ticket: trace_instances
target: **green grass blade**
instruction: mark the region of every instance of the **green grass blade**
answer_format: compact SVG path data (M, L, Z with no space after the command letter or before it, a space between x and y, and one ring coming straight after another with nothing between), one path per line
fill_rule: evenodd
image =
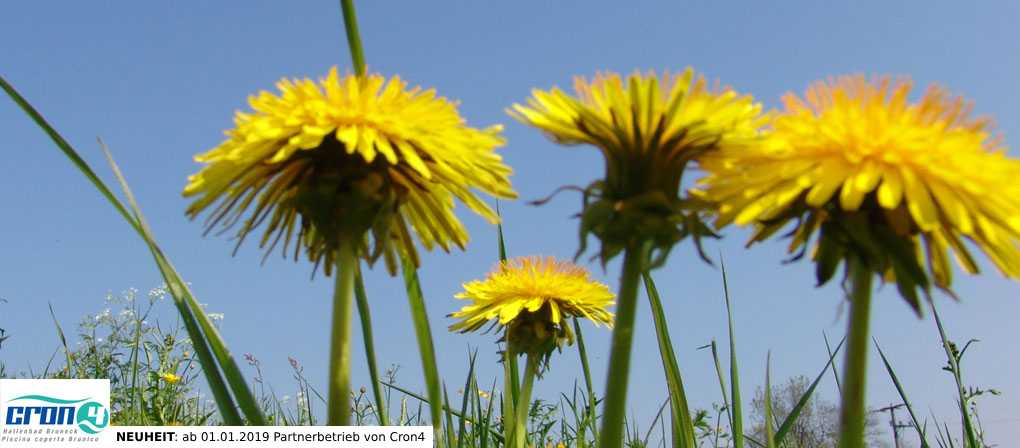
M659 294L651 277L646 271L642 273L646 291L651 307L662 361L669 391L673 428L673 447L695 447L694 429L681 375L673 348Z
M262 412L237 364L212 321L195 298L189 287L158 246L126 180L105 144L100 141L100 145L130 205L142 237L149 247L169 289L176 301L182 302L188 313L181 312L183 320L187 321L187 315L201 327L201 333L189 334L193 339L196 334L205 341L223 372L227 383L249 424L262 427L267 424Z
M472 390L474 383L474 373L477 351L469 355L469 371L465 383L461 408L461 415L467 415L467 408L472 395L477 399L478 393ZM466 420L462 418L459 421L457 437L457 448L463 448L466 441Z
M498 434L498 432L491 430L490 426L494 409L494 403L496 400L496 381L494 380L490 390L487 407L485 413L482 415L480 424L473 424L473 426L483 428L482 436L479 448L487 448L490 434Z
M873 337L873 341L890 377L911 417L912 423L918 435L920 444L922 448L928 448L930 445L926 439L925 431L918 420L913 408L898 377L895 373L893 368L876 340Z
M959 403L959 408L963 425L963 434L966 448L979 448L979 446L968 408L968 401L963 382L958 356L954 354L951 348L952 344L947 335L935 305L934 300L929 300L932 311L947 358L951 372L955 380Z
M709 345L717 375L724 407L729 422L732 426L732 416L729 399L727 392L723 373L720 361L719 361L717 345L715 340L713 339Z
M579 320L575 317L573 320L573 324L578 346L578 351L581 363L587 394L587 416L585 422L577 427L579 443L586 443L585 434L587 426L591 428L594 439L598 440L598 436L596 412L596 405L597 401L593 385L593 381L590 369L589 360Z
M61 345L64 347L67 373L67 378L74 378L72 370L73 364L72 365L71 353L65 335L59 322L56 317L51 303L48 305L50 314L55 326Z
M835 365L831 369L835 382L838 393L842 396L842 388L839 377L838 370ZM833 356L833 352L828 341L826 333L823 330L823 339L825 343L828 354L831 358Z
M140 368L139 355L141 340L141 332L142 318L135 315L135 323L136 325L131 356L132 375L131 376L131 398L130 405L132 410L136 410L141 409L136 406L138 403L138 398L142 392L137 386L138 374Z
M19 106L50 138L65 155L99 191L125 220L147 243L165 280L169 284L171 275L164 271L164 264L159 262L163 254L147 239L140 220L130 214L126 208L65 139L49 124L41 114L4 79L0 76L0 86ZM203 366L203 370L225 424L240 424L241 420L236 411L234 403L227 390L218 368L205 344L205 338L201 333L180 297L174 294L175 301L189 335L193 342L196 353Z
M379 424L385 426L389 425L388 406L383 396L376 358L370 309L360 267L355 275L355 298L363 335L363 341L372 387L373 396L376 403L376 412Z
M394 384L383 382L383 385L404 394L432 407L433 407L426 397ZM456 417L465 419L473 425L480 424L478 422L468 416L462 414L457 411L441 405L436 407L441 408L441 412L451 412ZM503 436L487 425L483 425L496 440L501 444L503 443Z
M835 357L845 342L845 337L837 346L834 352L830 353L828 361L826 364L786 417L775 434L775 441L778 445L782 443L787 433L792 429L794 424L802 411L809 401L814 391L827 371L832 368Z
M732 313L732 307L728 287L728 283L724 259L720 253L720 262L724 291L724 295L727 313L730 356L730 375L732 404L731 423L731 432L733 436L734 448L743 448L744 441L741 398L739 380L739 371L735 346L734 327Z
M445 383L442 385L443 392L444 404L446 424L445 425L446 431L445 446L449 448L455 437L453 430L453 412L449 404L449 398Z
M776 442L773 424L773 416L770 372L771 368L771 352L769 351L767 355L766 375L764 391L764 419L766 442L766 448L776 448Z
M513 405L517 402L519 395L520 377L519 366L516 357L509 357L508 370L510 381L512 399L509 404ZM496 210L497 216L501 221L497 224L498 246L498 254L500 263L508 260L507 250L505 242L499 201L496 201Z
M46 133L55 144L115 208L120 215L133 227L140 232L138 224L124 206L73 148L45 119L13 86L0 75L0 86L37 125Z
M424 375L426 390L429 399L432 422L436 436L436 445L441 446L442 429L441 410L441 387L431 330L416 268L406 258L402 264L406 290L419 349Z

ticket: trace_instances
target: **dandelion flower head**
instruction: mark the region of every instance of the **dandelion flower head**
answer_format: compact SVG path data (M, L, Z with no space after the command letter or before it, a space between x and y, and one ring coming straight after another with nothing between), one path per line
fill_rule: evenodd
M282 240L285 257L292 246L295 259L303 249L314 263L324 262L328 274L337 244L347 241L356 246L361 257L373 261L383 254L392 273L397 255L403 255L417 261L412 232L428 251L437 246L448 251L454 246L464 248L469 236L453 212L456 199L492 223L499 221L494 211L475 194L479 191L500 198L515 198L508 177L512 171L493 150L504 144L499 125L480 130L467 126L453 102L438 96L435 91L412 87L399 77L339 75L335 67L319 83L308 79L284 79L277 83L279 94L264 91L248 99L252 112L238 112L224 142L195 159L206 165L189 179L184 195L197 197L187 210L191 218L208 209L207 229L237 227L238 246L257 226L266 225L259 243L269 253Z
M573 334L566 320L571 317L580 317L598 325L612 326L613 314L606 309L614 303L614 295L606 285L592 280L588 271L570 262L548 257L516 257L503 262L483 280L474 280L463 285L464 290L455 297L466 300L471 302L450 316L461 320L450 326L450 330L462 333L476 331L488 324L505 329L504 338L520 353L550 353L552 349L573 342Z
M909 102L910 80L881 78L871 80L859 75L842 77L814 84L803 98L790 93L784 97L784 110L776 116L766 144L740 150L723 150L701 161L709 175L701 182L703 197L719 204L717 226L755 224L757 231L750 242L763 241L789 223L796 222L789 251L802 256L813 239L819 284L831 278L839 263L851 256L865 261L874 271L896 282L904 298L918 310L917 289L925 290L930 283L947 290L951 283L950 252L967 272L976 273L979 268L966 242L978 247L1007 277L1020 278L1020 161L1008 157L1000 139L991 132L989 119L971 117L971 104L937 86L930 87L917 102Z
M680 75L635 73L625 78L615 73L600 74L590 81L580 77L575 79L575 97L557 88L548 91L534 90L526 105L515 104L509 112L516 119L541 130L555 142L566 145L589 144L599 149L605 158L605 177L586 187L581 222L582 252L587 233L594 233L602 242L601 256L603 263L636 239L654 241L657 248L667 251L678 241L692 235L697 243L709 230L694 217L693 203L680 195L682 177L689 162L720 148L743 147L758 139L758 129L766 123L761 106L748 95L742 95L729 88L713 88L690 68Z

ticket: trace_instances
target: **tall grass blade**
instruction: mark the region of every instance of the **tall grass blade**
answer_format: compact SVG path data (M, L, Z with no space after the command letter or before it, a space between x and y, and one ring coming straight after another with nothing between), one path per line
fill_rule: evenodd
M142 222L132 215L73 148L17 90L0 75L0 86L19 106L50 138L72 163L99 191L132 228L146 241L166 282L170 286L170 277L177 276L175 272L167 273L164 268L170 264L161 262L164 258L162 253L148 237L142 226ZM179 294L180 288L172 288L171 291L185 327L194 345L195 351L203 367L202 371L206 378L225 424L232 425L240 425L241 421L217 365L212 356L206 343L206 338L201 332L185 302Z
M474 372L477 350L469 355L469 369L464 388L461 410L461 415L467 415L467 408L472 395L477 399L478 393L472 389L474 382ZM459 422L457 438L457 448L463 448L466 441L466 420L460 417Z
M586 442L585 434L587 426L591 428L594 439L597 440L598 436L596 412L596 406L597 402L585 343L579 321L576 317L573 320L573 324L578 346L578 350L587 394L587 407L586 420L577 428L578 434L579 446L583 446Z
M436 436L436 445L441 447L442 429L441 411L442 407L440 379L436 362L435 350L424 299L416 268L409 260L404 259L402 264L406 290L419 349L424 375L426 390L429 399L432 422Z
M445 383L443 383L442 390L444 401L444 409L447 411L443 414L446 420L445 428L446 436L444 441L444 445L438 445L443 446L450 447L454 440L455 436L453 432L453 412L450 406L448 392ZM461 415L465 415L463 412Z
M509 403L513 407L519 398L520 377L519 366L515 355L510 357L504 357L504 362L507 362L507 374L509 378L510 389L512 398ZM496 201L496 212L501 221L497 224L498 246L498 256L501 263L506 262L508 258L503 229L502 218L499 201Z
M68 378L72 378L74 374L72 370L73 365L71 355L71 351L69 348L65 335L59 322L56 317L51 303L48 305L50 314L56 328L59 340L65 351L65 355L67 375Z
M659 294L649 273L645 270L642 274L647 295L651 306L657 338L670 396L673 431L673 447L696 447L693 424L681 375L673 348Z
M959 408L963 425L963 434L966 448L981 448L977 440L970 414L967 408L968 400L963 383L958 354L954 353L953 346L946 333L942 322L935 305L934 300L929 300L939 333L957 389Z
M376 359L370 309L360 268L355 272L355 298L363 335L363 341L372 387L373 396L376 403L376 412L379 424L385 426L389 425L388 406L383 395Z
M188 286L158 246L126 180L106 145L100 140L100 145L128 201L143 238L150 249L169 289L176 302L180 301L188 313L180 313L186 326L189 318L202 329L196 334L206 342L221 369L230 388L248 423L257 426L263 426L267 424L262 412L237 364L212 321L194 297ZM189 329L189 334L195 344L194 336Z
M724 291L724 295L727 313L730 356L730 377L732 402L731 425L731 432L733 436L734 448L743 448L744 444L742 409L739 381L739 371L735 346L734 327L732 313L732 307L728 287L728 283L724 259L720 253L720 264Z
M766 443L766 448L776 448L776 442L773 425L772 395L771 392L771 352L768 352L767 357L766 374L764 396L764 419Z
M831 369L835 382L838 393L842 396L842 388L839 377L838 370L835 366ZM823 339L825 343L828 355L831 357L833 356L833 351L831 348L829 341L825 332L823 330Z
M0 75L0 86L12 99L50 138L65 155L114 207L123 218L139 232L138 224L123 205L72 147L45 119L13 86Z
M845 342L845 337L837 346L834 351L830 353L828 361L821 371L791 410L779 427L774 436L776 444L782 444L786 435L793 427L800 414L809 401L816 388L825 374L830 368L834 369L833 364L835 357Z
M888 372L911 418L913 426L918 435L921 448L928 448L930 445L926 439L925 432L916 416L912 406L898 377L895 373L893 368L876 340L873 337L873 341Z
M449 412L456 417L465 419L473 425L479 424L479 422L466 415L462 414L458 411L449 408L440 404L440 406L432 406L428 399L426 397L402 387L391 383L383 382L383 385L406 395L432 407L437 407L443 412ZM503 436L487 425L481 425L489 430L490 435L496 439L498 443L503 444Z
M720 361L719 361L717 345L715 340L713 339L707 347L709 347L712 355L723 401L723 406L727 415L728 420L732 427L732 415L731 408ZM706 347L698 347L702 349Z
M131 409L137 411L142 408L137 407L139 398L142 392L137 386L138 374L140 368L139 357L141 338L141 331L142 319L135 315L135 332L134 336L131 357L132 372L131 381L131 399L130 403Z
M487 407L485 412L481 417L480 424L475 424L472 426L483 428L482 436L479 448L487 448L490 434L498 434L498 432L494 431L490 428L491 420L494 410L494 403L496 400L496 381L494 380L490 389Z

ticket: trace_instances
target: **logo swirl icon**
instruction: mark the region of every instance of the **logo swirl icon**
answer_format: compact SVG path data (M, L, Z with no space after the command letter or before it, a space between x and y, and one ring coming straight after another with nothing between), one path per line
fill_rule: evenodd
M109 423L109 412L102 404L93 401L86 403L79 407L76 414L75 421L81 430L89 434L96 434L102 431Z

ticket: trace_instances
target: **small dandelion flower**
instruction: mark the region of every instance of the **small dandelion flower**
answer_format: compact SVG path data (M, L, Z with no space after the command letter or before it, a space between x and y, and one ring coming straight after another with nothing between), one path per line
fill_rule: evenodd
M537 354L547 357L554 348L573 343L573 334L565 320L570 317L581 317L599 325L612 326L613 314L606 309L614 303L614 296L604 284L593 281L586 270L570 262L557 260L552 257L519 257L503 262L483 280L476 280L463 284L464 291L454 297L472 302L450 316L461 320L448 327L452 331L464 333L478 330L488 323L499 326L504 332L504 338L517 354Z
M832 278L839 263L849 257L863 258L872 270L896 282L903 297L919 312L917 288L926 289L930 282L943 289L951 286L950 252L966 272L977 273L978 266L964 241L969 241L986 254L1006 277L1020 277L1020 161L1007 157L1004 145L991 134L989 119L970 117L971 105L934 85L915 104L907 101L912 85L907 79L880 78L870 81L860 74L817 83L808 90L805 100L791 93L784 97L785 110L776 117L767 144L748 149L722 151L702 162L709 175L701 181L706 199L720 203L716 226L754 224L758 230L750 243L764 240L789 223L796 222L789 251L801 256L815 239L812 257L816 260L819 285Z
M729 88L710 89L703 77L688 69L681 75L633 74L624 79L616 73L599 74L591 82L581 77L575 80L576 98L556 88L549 91L534 90L526 105L515 104L509 112L514 118L542 130L555 142L566 145L590 144L602 151L606 164L605 177L585 188L584 207L581 216L581 254L588 233L594 233L602 242L601 257L603 264L625 248L650 239L660 251L660 263L674 243L690 235L699 243L701 237L713 235L696 217L697 202L680 196L682 177L689 162L720 148L742 147L758 138L758 128L766 123L759 106L750 96L740 95Z
M499 220L493 210L476 196L475 190L501 198L515 198L508 179L511 171L493 150L504 143L499 125L481 130L466 126L455 104L432 91L409 87L400 77L338 75L335 67L317 83L308 79L279 81L279 95L264 91L248 100L253 112L239 112L225 142L195 159L207 165L191 178L183 194L197 197L186 212L192 217L211 209L206 228L238 226L238 244L259 225L266 223L259 245L269 252L282 240L285 257L292 244L295 259L303 249L315 264L323 262L328 275L339 243L357 246L359 256L371 262L384 255L389 270L394 273L396 256L405 255L417 263L412 233L428 251L437 245L447 251L454 246L463 248L469 236L453 212L455 198L494 224ZM369 246L366 235L370 234L375 244ZM251 208L246 220L241 218Z
M168 384L173 385L178 384L182 379L181 377L171 372L167 372L160 375L161 379Z

